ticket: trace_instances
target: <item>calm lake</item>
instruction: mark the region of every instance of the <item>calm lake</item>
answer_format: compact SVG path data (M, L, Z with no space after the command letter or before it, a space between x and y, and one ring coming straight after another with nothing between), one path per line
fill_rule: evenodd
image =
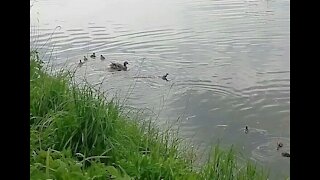
M280 156L282 151L290 152L290 0L285 0L41 0L29 2L34 5L30 8L30 49L38 48L41 58L57 67L76 67L83 55L88 57L94 52L99 56L95 60L91 58L76 71L77 78L81 79L85 77L89 83L96 85L111 95L117 94L121 99L125 99L128 106L153 112L155 117L159 115L156 123L160 125L179 120L181 136L197 145L201 150L207 150L219 140L222 147L232 145L242 153L244 158L250 158L270 171L272 179L283 179L290 175L290 158ZM128 71L110 72L107 68L110 62L123 62L128 61ZM161 80L161 76L169 72L168 81ZM280 150L276 149L278 140L284 145ZM246 124L249 128L249 133L243 133ZM103 61L98 58L102 54L107 58Z

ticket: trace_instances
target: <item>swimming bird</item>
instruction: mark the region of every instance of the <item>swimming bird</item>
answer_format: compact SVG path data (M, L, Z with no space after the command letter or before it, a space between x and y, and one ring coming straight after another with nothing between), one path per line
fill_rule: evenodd
M105 60L105 58L102 54L100 57L101 60Z
M87 61L88 60L86 56L84 56L84 61Z
M170 74L167 73L161 77L163 78L161 79L168 81L167 76Z
M277 150L279 150L282 146L283 148L283 143L279 142L277 142Z
M35 51L37 60L39 60L39 52L37 51Z
M90 57L94 59L96 56L94 52Z
M245 126L245 132L247 135L248 131L249 131L248 126Z
M286 152L282 152L282 156L286 157L290 157L290 153Z
M111 69L119 71L127 71L127 66L125 65L129 64L126 60L123 65L119 63L111 63L110 66Z
M83 65L85 63L80 60L79 64L78 65L79 67Z

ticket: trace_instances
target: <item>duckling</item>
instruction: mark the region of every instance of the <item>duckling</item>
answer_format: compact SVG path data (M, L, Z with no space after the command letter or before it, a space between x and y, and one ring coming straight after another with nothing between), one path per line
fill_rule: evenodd
M248 131L249 131L248 126L245 126L245 132L247 135Z
M85 63L80 60L79 64L77 65L80 67Z
M37 51L35 51L37 60L39 60L39 52Z
M110 66L111 69L119 71L127 71L127 66L125 65L129 64L126 60L123 65L119 63L111 63Z
M105 60L105 58L102 54L100 57L101 60Z
M163 78L161 79L168 81L167 76L170 74L167 73L161 77Z
M282 152L282 156L285 157L290 157L290 153L286 152Z
M277 150L279 150L282 146L283 148L283 143L279 142L277 142Z
M84 61L87 61L88 60L86 56L84 56Z
M90 57L94 59L95 57L96 59L96 56L94 52Z

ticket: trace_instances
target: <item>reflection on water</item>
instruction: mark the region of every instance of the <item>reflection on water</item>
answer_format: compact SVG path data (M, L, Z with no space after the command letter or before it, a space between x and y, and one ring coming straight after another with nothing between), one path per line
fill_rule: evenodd
M147 108L159 115L159 125L167 120L174 121L180 117L181 135L187 139L190 138L205 148L220 138L224 144L233 144L243 149L245 153L280 176L289 175L290 160L281 156L274 148L276 139L282 139L286 148L290 148L290 7L290 0L232 0L228 1L190 0L110 0L106 1L102 0L46 0L36 2L31 10L30 44L32 48L39 48L42 58L58 67L76 67L80 59L95 52L98 57L102 54L107 58L103 61L90 59L77 70L76 76L100 87L107 92L127 99L127 105L139 108ZM122 62L129 61L128 71L120 72L110 72L106 69L111 62ZM243 128L249 126L249 133L245 135ZM167 73L169 82L160 78Z

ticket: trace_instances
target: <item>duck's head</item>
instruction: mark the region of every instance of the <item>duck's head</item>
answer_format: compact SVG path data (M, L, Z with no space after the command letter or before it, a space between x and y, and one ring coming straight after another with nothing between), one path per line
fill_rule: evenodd
M125 66L128 64L129 64L126 60L124 63L124 67Z
M93 53L93 56L95 56L95 53Z

